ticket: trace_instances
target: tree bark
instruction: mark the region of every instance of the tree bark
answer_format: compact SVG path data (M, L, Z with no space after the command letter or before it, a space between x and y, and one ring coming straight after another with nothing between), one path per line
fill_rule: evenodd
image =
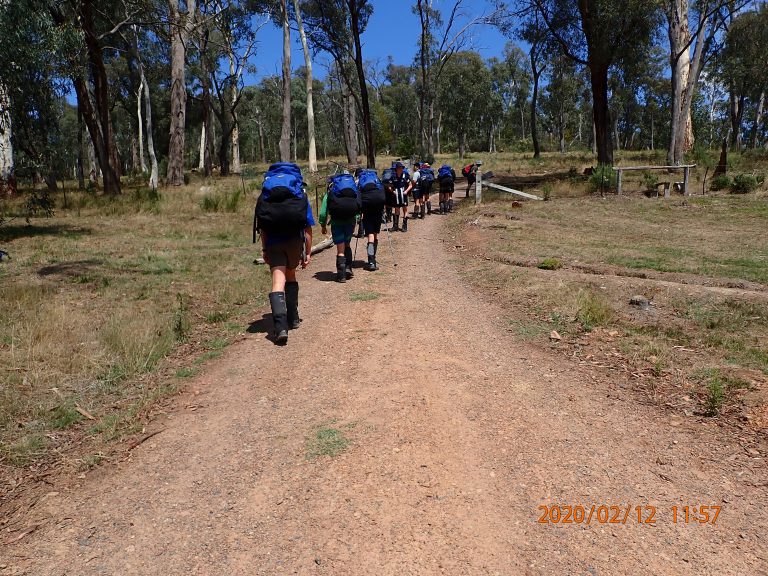
M281 10L283 34L282 86L282 128L279 146L280 150L280 158L282 162L290 162L291 158L291 89L291 57L290 32L286 0L281 0Z
M150 176L148 184L151 189L157 189L159 177L158 170L158 163L155 150L153 130L152 111L150 88L146 80L144 73L143 64L140 68L140 72L144 87L145 118L146 130L146 140L150 163Z
M238 119L235 110L239 100L238 87L238 81L232 83L231 94L231 103L230 107L232 119L231 136L231 146L232 154L231 171L236 174L240 174L242 171L241 162ZM230 53L229 57L230 61L230 73L232 77L236 77L236 70L234 54Z
M347 0L350 14L352 33L355 49L355 61L360 91L360 95L363 120L363 127L368 169L375 169L375 141L373 135L372 121L371 117L367 84L365 75L360 34L360 22L359 3L355 0Z
M708 10L714 6L706 1L700 9L699 22L696 30L692 36L689 26L689 9L688 0L667 0L667 8L668 32L670 48L671 86L671 112L672 116L670 140L667 159L670 164L680 164L684 162L685 153L693 149L694 141L691 112L693 99L702 69L705 46L709 44L711 37L715 30L714 14L708 14ZM696 40L692 57L690 52L691 40ZM707 18L712 18L714 22L708 23Z
M92 107L86 83L80 78L80 90L76 87L79 105L87 104L83 115L98 155L103 177L104 193L116 196L121 192L119 155L115 143L109 99L109 87L99 39L95 31L93 0L84 0L80 8L80 23L84 36L90 69L90 74L93 82L94 102Z
M308 157L309 171L313 173L318 171L317 161L316 142L314 109L313 86L313 78L312 61L300 10L299 0L294 0L294 5L297 24L304 54L306 75L306 95L308 138Z
M197 0L187 0L187 12L181 13L179 6L179 0L168 0L170 9L171 65L170 108L171 108L169 154L167 178L168 184L174 186L180 186L184 184L184 164L187 96L185 76L186 68L186 46L191 32L194 26Z
M737 94L734 86L730 91L729 98L729 113L731 125L730 144L732 149L740 149L742 145L742 126L745 96L742 94Z
M78 120L77 125L77 141L78 147L76 165L76 175L78 182L78 190L85 190L84 171L83 137L83 127L82 114L78 106L77 117Z
M530 129L534 151L534 158L539 158L541 153L538 135L537 112L537 105L540 73L536 65L536 57L533 48L530 54L533 78L533 87L530 111Z
M759 146L759 140L760 130L762 123L765 104L765 91L761 91L758 102L754 127L752 142L752 148L755 149Z
M356 165L358 161L358 152L356 130L356 107L354 99L345 83L341 82L344 132L344 140L348 163L351 165Z
M140 82L137 94L137 121L139 168L142 174L147 172L147 168L145 160L144 137L144 125L142 111L142 98L144 87L144 81L143 77L140 77Z
M611 138L611 128L608 93L608 66L603 64L590 64L590 71L591 84L593 96L593 114L595 133L595 147L599 165L613 165L613 150Z
M16 187L14 173L14 161L12 141L12 121L10 111L10 97L6 86L0 79L0 197L7 195L11 195L16 193Z

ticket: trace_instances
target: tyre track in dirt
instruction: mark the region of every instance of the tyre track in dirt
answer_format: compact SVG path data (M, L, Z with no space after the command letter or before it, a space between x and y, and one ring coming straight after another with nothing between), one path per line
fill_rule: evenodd
M768 574L765 507L768 496L764 460L739 455L712 430L677 421L620 393L619 382L596 381L585 368L520 341L507 330L502 311L466 286L440 241L445 221L436 216L412 223L409 233L394 235L399 266L393 269L385 235L380 246L381 273L358 272L346 286L318 280L311 275L333 268L333 253L319 255L301 279L304 323L283 349L254 333L231 347L189 386L189 393L164 420L165 431L138 447L127 462L100 468L76 485L42 499L30 514L29 523L45 521L40 530L0 550L0 574L452 574ZM657 525L546 525L537 523L539 504L657 504L659 513ZM307 459L306 438L322 424L339 428L353 440L347 450L335 458ZM669 505L723 505L716 526L672 525ZM348 293L362 290L379 292L375 300L350 302ZM192 403L203 405L193 412L182 408Z

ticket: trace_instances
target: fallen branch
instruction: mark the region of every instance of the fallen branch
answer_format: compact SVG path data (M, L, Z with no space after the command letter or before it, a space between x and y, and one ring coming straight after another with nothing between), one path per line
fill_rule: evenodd
M165 428L162 428L155 431L146 434L132 443L128 446L127 451L131 451L146 441L164 431L165 431Z
M333 240L329 237L315 245L311 249L311 256L333 246ZM264 258L257 258L253 263L257 265L261 265L265 264Z

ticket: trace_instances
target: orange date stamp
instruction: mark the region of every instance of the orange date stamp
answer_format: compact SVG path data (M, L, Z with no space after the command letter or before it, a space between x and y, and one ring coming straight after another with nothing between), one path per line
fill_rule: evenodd
M661 522L670 522L674 524L686 524L715 525L721 512L721 506L715 505L676 505L665 507L660 507L652 505L636 505L632 504L612 505L605 504L577 505L555 505L541 505L537 508L539 512L538 523L545 524L566 524L584 525L607 524L622 524L655 525Z

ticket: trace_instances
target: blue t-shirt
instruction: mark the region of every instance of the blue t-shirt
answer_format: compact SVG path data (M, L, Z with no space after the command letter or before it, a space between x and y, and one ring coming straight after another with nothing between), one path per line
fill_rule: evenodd
M304 239L304 229L297 233L274 235L267 235L265 247L276 245L285 242L297 239L297 238ZM307 200L307 226L315 226L316 222L311 208L311 203Z

